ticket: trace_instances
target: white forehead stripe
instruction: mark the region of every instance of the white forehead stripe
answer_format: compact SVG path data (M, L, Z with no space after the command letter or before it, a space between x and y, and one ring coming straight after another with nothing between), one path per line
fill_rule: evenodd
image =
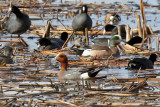
M82 10L85 11L87 9L83 6Z
M12 10L11 6L8 11L11 11Z

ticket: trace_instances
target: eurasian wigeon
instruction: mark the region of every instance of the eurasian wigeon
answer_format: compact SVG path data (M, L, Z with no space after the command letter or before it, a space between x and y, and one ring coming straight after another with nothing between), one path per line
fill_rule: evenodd
M68 67L68 59L66 55L62 53L61 53L56 56L56 60L60 62L61 64L61 68L59 72L58 73L58 78L60 81L67 80L74 80L85 79L83 80L95 77L102 69L103 68L98 68L94 66L85 67L80 69L73 70L69 70L67 69Z

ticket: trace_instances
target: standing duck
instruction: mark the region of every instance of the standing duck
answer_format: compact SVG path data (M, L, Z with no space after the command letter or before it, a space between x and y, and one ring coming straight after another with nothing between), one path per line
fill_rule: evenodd
M144 58L135 58L129 61L128 66L127 68L132 69L153 69L154 67L154 62L156 61L157 57L157 55L153 53L153 54L150 55L149 59L142 57Z
M18 34L18 36L19 38L21 33L22 34L28 30L30 28L31 22L28 15L24 13L23 13L18 9L19 8L15 6L11 6L13 7L9 9L8 13L10 14L11 12L15 13L10 15L8 20L7 21L5 25L5 29L11 34Z
M96 76L102 69L98 68L97 68L94 66L86 67L81 69L73 70L69 70L67 69L68 65L68 59L66 55L62 53L61 53L56 56L56 60L60 62L61 64L61 68L59 72L58 73L58 78L60 81L67 80L73 80L78 79L76 80L81 79L88 79Z

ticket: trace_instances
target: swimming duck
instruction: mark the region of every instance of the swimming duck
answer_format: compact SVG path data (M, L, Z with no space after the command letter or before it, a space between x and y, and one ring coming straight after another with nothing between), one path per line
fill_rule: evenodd
M112 55L115 56L120 55L120 53L117 47L117 45L119 45L121 41L121 37L119 35L115 35L111 37L109 41L109 43L107 43L108 45L105 44L105 42L103 46L103 42L99 44L98 43L95 45L91 46L91 48L89 49L84 50L84 53L83 51L82 56L88 57L89 56L96 58L97 56L97 58L101 58L108 57Z
M0 58L0 65L12 64L13 62L12 58L11 57L13 54L13 50L10 46L7 46L3 47L0 51L1 51Z
M62 53L61 53L56 56L56 60L60 62L61 64L61 68L59 72L58 73L58 78L60 81L67 80L73 80L78 79L76 80L81 79L87 79L95 77L102 69L103 68L98 68L94 66L85 67L81 69L73 70L69 70L67 69L68 65L68 59L66 55Z
M10 12L11 12L15 13L10 15L8 20L7 21L5 25L5 29L11 34L18 34L18 37L20 37L20 33L21 34L25 32L30 28L31 22L28 15L24 13L23 13L18 9L19 8L15 6L11 6L13 7L9 9L8 13L10 14Z
M39 39L39 45L38 43L39 46L37 47L44 46L45 48L45 50L59 49L61 49L61 48L67 39L68 37L68 33L67 32L63 32L63 34L62 32L60 38L43 38Z
M73 21L72 22L72 27L74 31L85 31L85 28L89 28L87 29L90 30L92 26L92 20L88 14L87 13L88 9L87 5L83 5L81 9L81 13L74 17Z
M154 64L155 60L156 62L157 56L157 55L153 53L153 54L150 55L149 59L142 57L144 58L135 58L129 61L128 66L127 68L132 69L153 69L154 67L153 68Z
M120 20L121 22L121 18L118 14L114 13L116 14L107 14L105 18L105 23L108 24L115 25L119 23Z

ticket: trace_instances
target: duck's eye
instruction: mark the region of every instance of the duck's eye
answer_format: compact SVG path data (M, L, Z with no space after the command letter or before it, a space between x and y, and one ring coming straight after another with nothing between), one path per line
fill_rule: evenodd
M58 56L61 58L63 58L63 55Z

